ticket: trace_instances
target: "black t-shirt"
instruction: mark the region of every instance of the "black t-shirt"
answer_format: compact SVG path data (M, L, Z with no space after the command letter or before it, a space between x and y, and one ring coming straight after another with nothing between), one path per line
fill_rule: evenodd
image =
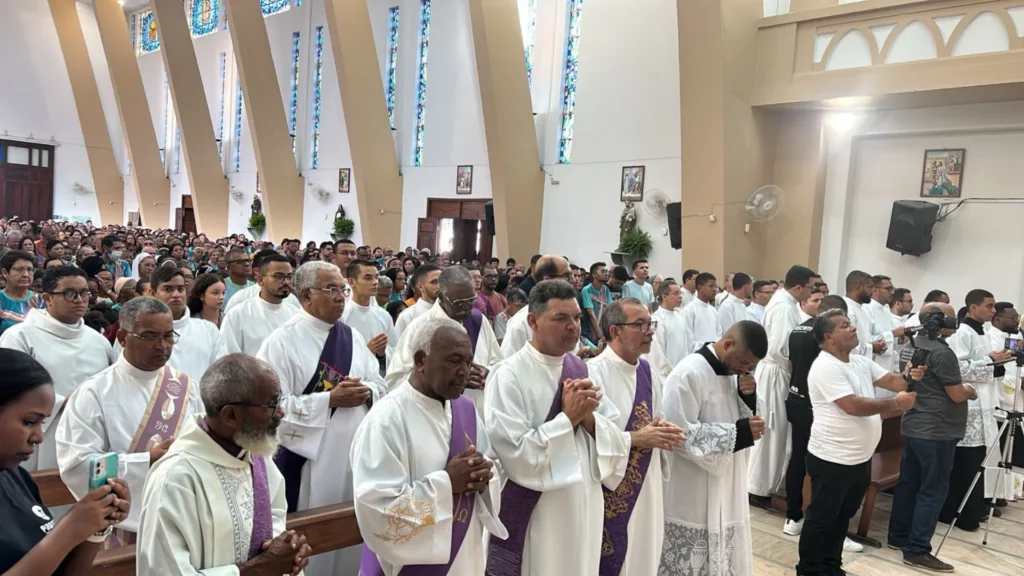
M28 472L19 466L12 470L0 470L0 538L0 574L8 571L16 564L54 527L55 523L49 511L42 503L38 488Z
M812 327L815 319L811 318L795 328L789 336L789 358L792 364L792 373L790 383L790 398L803 400L810 408L807 380L811 366L820 353L820 347L813 334Z
M968 402L956 403L946 393L945 388L949 386L957 386L961 384L961 374L957 356L943 340L931 340L922 334L915 338L916 347L929 350L930 354L925 362L926 369L923 380L909 384L909 390L917 393L914 406L902 416L901 431L903 436L920 439L946 441L962 439L965 433L968 411ZM909 345L901 351L901 370L913 355L915 348Z

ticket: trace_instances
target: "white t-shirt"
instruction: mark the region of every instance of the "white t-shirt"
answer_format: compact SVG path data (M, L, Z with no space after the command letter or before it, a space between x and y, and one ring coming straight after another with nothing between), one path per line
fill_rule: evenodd
M813 421L808 448L809 452L822 460L843 465L858 465L870 460L881 437L882 423L880 415L862 417L849 415L834 402L839 399L851 395L874 399L874 383L889 373L866 356L850 355L849 362L843 362L827 352L822 351L812 365L808 375L808 389L813 411Z

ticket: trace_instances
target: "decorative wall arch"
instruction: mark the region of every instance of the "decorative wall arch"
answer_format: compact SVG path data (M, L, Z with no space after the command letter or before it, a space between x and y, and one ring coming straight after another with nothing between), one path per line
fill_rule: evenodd
M866 24L861 24L843 28L837 31L826 49L820 62L816 63L814 67L816 71L825 71L831 58L837 47L848 34L855 32L859 32L865 39L871 51L871 65L878 65L878 47L874 36Z
M934 20L930 17L923 17L919 18L912 18L898 23L896 28L890 33L885 43L882 47L879 56L879 63L885 63L888 56L894 44L905 29L914 22L920 22L931 31L932 36L938 57L942 57L943 53L943 37L941 32Z

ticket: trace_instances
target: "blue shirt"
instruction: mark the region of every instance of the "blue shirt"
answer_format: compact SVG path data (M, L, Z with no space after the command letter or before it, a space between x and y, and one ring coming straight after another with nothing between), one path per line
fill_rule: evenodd
M118 260L113 264L108 264L104 261L104 269L111 273L115 280L122 277L131 277L131 263L125 260Z
M8 328L22 322L30 309L35 308L43 309L45 306L40 295L29 290L25 298L19 300L11 297L7 294L6 289L0 292L0 335Z
M599 318L604 305L609 304L612 300L612 294L610 288L606 285L602 286L600 291L594 288L593 284L588 284L581 292L583 299L583 309L594 309L595 318Z
M625 297L635 298L649 308L654 300L653 288L651 284L646 283L639 285L634 281L630 281L623 284L622 291L622 296Z

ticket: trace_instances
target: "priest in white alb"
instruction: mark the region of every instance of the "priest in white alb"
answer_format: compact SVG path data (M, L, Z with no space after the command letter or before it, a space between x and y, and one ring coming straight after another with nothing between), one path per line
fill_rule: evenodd
M658 574L664 576L697 574L711 576L749 576L753 574L753 559L747 488L747 450L757 441L764 429L764 419L752 413L756 386L749 372L766 354L769 346L764 328L754 321L744 320L732 326L722 339L704 346L677 366L664 384L664 420L682 427L686 437L681 446L667 456L669 481L665 484L665 509L664 542Z
M469 335L474 355L474 367L466 394L474 403L478 411L483 414L484 385L490 368L502 361L503 356L490 324L478 309L473 308L477 298L472 276L466 268L456 265L444 268L439 277L439 289L437 301L429 311L412 322L399 341L388 367L386 379L388 390L394 390L410 376L415 367L413 343L417 338L416 334L428 318L447 317L461 324Z
M414 371L394 390L383 398L362 422L353 441L351 457L353 469L355 511L364 543L361 574L407 575L443 573L452 576L477 576L485 573L484 531L499 540L507 535L499 519L501 482L494 468L494 456L481 415L463 391L468 387L474 360L470 340L463 326L450 318L437 316L420 319L421 327L414 333Z
M884 340L885 346L881 352L872 354L873 361L887 370L899 372L898 356L895 352L898 339L903 338L904 328L894 320L889 305L893 295L894 285L889 277L881 275L872 276L873 287L870 302L862 308L871 319L870 331L872 340ZM875 398L888 398L895 397L896 393L880 387L874 387Z
M294 282L294 272L290 258L274 253L261 258L259 267L260 271L257 282L258 294L255 298L246 299L237 305L229 305L221 323L220 331L223 335L228 353L240 353L255 356L262 344L272 331L284 324L301 309L291 306L285 302L291 295ZM234 304L238 301L239 292L230 302Z
M283 415L278 403L281 394L278 377L272 368L250 356L235 353L213 363L202 380L201 393L207 414L190 416L172 447L151 469L140 504L139 537L136 549L136 573L141 576L204 574L293 574L304 569L311 551L303 536L286 529L286 504L284 478L270 460L278 445L276 431Z
M693 352L692 334L684 323L681 315L682 289L674 280L666 280L660 285L658 293L659 307L654 313L654 317L657 321L657 327L655 333L656 345L660 347L669 368L669 372L687 355ZM661 377L667 377L668 373L663 373Z
M887 347L884 339L872 335L872 318L867 308L871 301L874 284L871 276L865 272L856 269L846 276L846 299L848 310L848 318L857 330L859 345L850 353L871 358L886 351Z
M429 311L433 306L438 296L439 290L439 277L441 268L433 264L428 263L418 266L407 283L411 287L416 297L415 303L400 313L395 323L395 335L396 341L401 338L405 330L413 320Z
M389 313L375 301L378 287L378 269L373 261L358 259L350 263L346 272L346 277L351 290L351 297L347 301L341 320L361 335L378 362L380 376L384 376L386 367L397 343L393 321Z
M618 423L620 416L613 402L604 397L603 384L588 378L586 364L572 353L579 340L581 311L573 287L563 280L551 280L538 283L530 292L529 319L533 340L494 369L485 391L488 413L485 419L488 436L507 480L502 493L501 521L508 532L507 540L489 539L487 575L496 576L545 575L567 574L592 576L599 573L605 507L601 482L626 473L631 442Z
M119 317L120 325L117 337L124 349L114 364L81 384L68 400L56 432L56 450L61 479L78 500L88 493L91 460L113 452L118 454L120 477L134 494L141 494L149 467L161 458L172 444L186 419L192 414L205 412L199 393L199 382L170 366L168 362L177 337L168 305L153 298L137 297L122 306ZM141 507L132 506L128 517L107 542L111 545L125 545L134 541Z
M353 435L372 404L386 392L378 372L378 364L360 334L340 321L345 303L346 282L336 265L322 261L311 261L300 266L296 273L294 286L304 309L266 338L256 357L272 365L281 380L283 418L280 430L281 449L275 457L275 461L285 478L289 512L342 503L353 499L349 453ZM338 574L355 574L359 564L361 545L315 556L306 571L307 576L332 576Z
M749 494L765 503L772 492L782 485L789 456L788 448L789 428L785 405L789 390L792 367L789 357L789 340L791 332L802 322L800 305L810 297L817 274L804 266L794 265L787 271L783 284L774 294L766 307L763 326L768 338L768 350L764 360L758 363L754 374L757 387L757 400L756 413L765 420L765 430L763 438L756 443L748 458Z
M263 291L263 287L261 282L264 258L271 256L283 256L275 250L266 249L260 251L253 255L252 262L253 275L257 282L234 293L225 306L224 314L249 301L260 297ZM282 303L296 310L301 309L301 304L292 292L282 299ZM287 262L294 268L296 263L292 258L285 256Z
M722 336L718 316L718 312L714 304L718 290L716 278L712 274L705 272L698 274L696 281L696 298L682 310L681 315L684 327L690 332L691 337L692 351L700 348L704 343L715 341Z
M17 350L27 353L40 363L53 378L55 402L51 416L43 421L44 440L23 467L30 471L53 469L57 467L55 434L66 401L82 382L113 364L115 357L110 344L100 333L86 326L82 320L88 306L90 295L85 274L80 268L67 266L48 269L43 276L43 300L46 305L45 309L31 309L23 322L10 327L0 335L0 347ZM57 509L51 506L51 513Z
M732 289L718 307L718 313L719 327L722 334L728 331L731 326L740 321L749 319L749 313L745 301L752 299L753 293L752 279L745 273L739 272L732 275Z
M527 319L529 314L528 306L525 306L508 321L505 335L502 341L501 348L503 356L507 358L524 347L533 337L530 324ZM572 275L569 264L563 257L556 255L544 255L537 260L527 281L532 281L533 286L542 281L552 279L560 279L568 281ZM580 347L578 342L574 351Z
M656 575L662 548L664 515L663 510L663 451L671 451L682 441L683 431L676 425L662 420L662 378L642 356L650 351L656 323L642 302L633 298L624 298L605 305L601 315L601 332L608 344L604 351L587 365L591 378L600 383L608 401L614 404L619 414L617 423L630 447L629 463L623 475L614 474L603 482L605 518L600 561L600 574L612 574L624 576Z

